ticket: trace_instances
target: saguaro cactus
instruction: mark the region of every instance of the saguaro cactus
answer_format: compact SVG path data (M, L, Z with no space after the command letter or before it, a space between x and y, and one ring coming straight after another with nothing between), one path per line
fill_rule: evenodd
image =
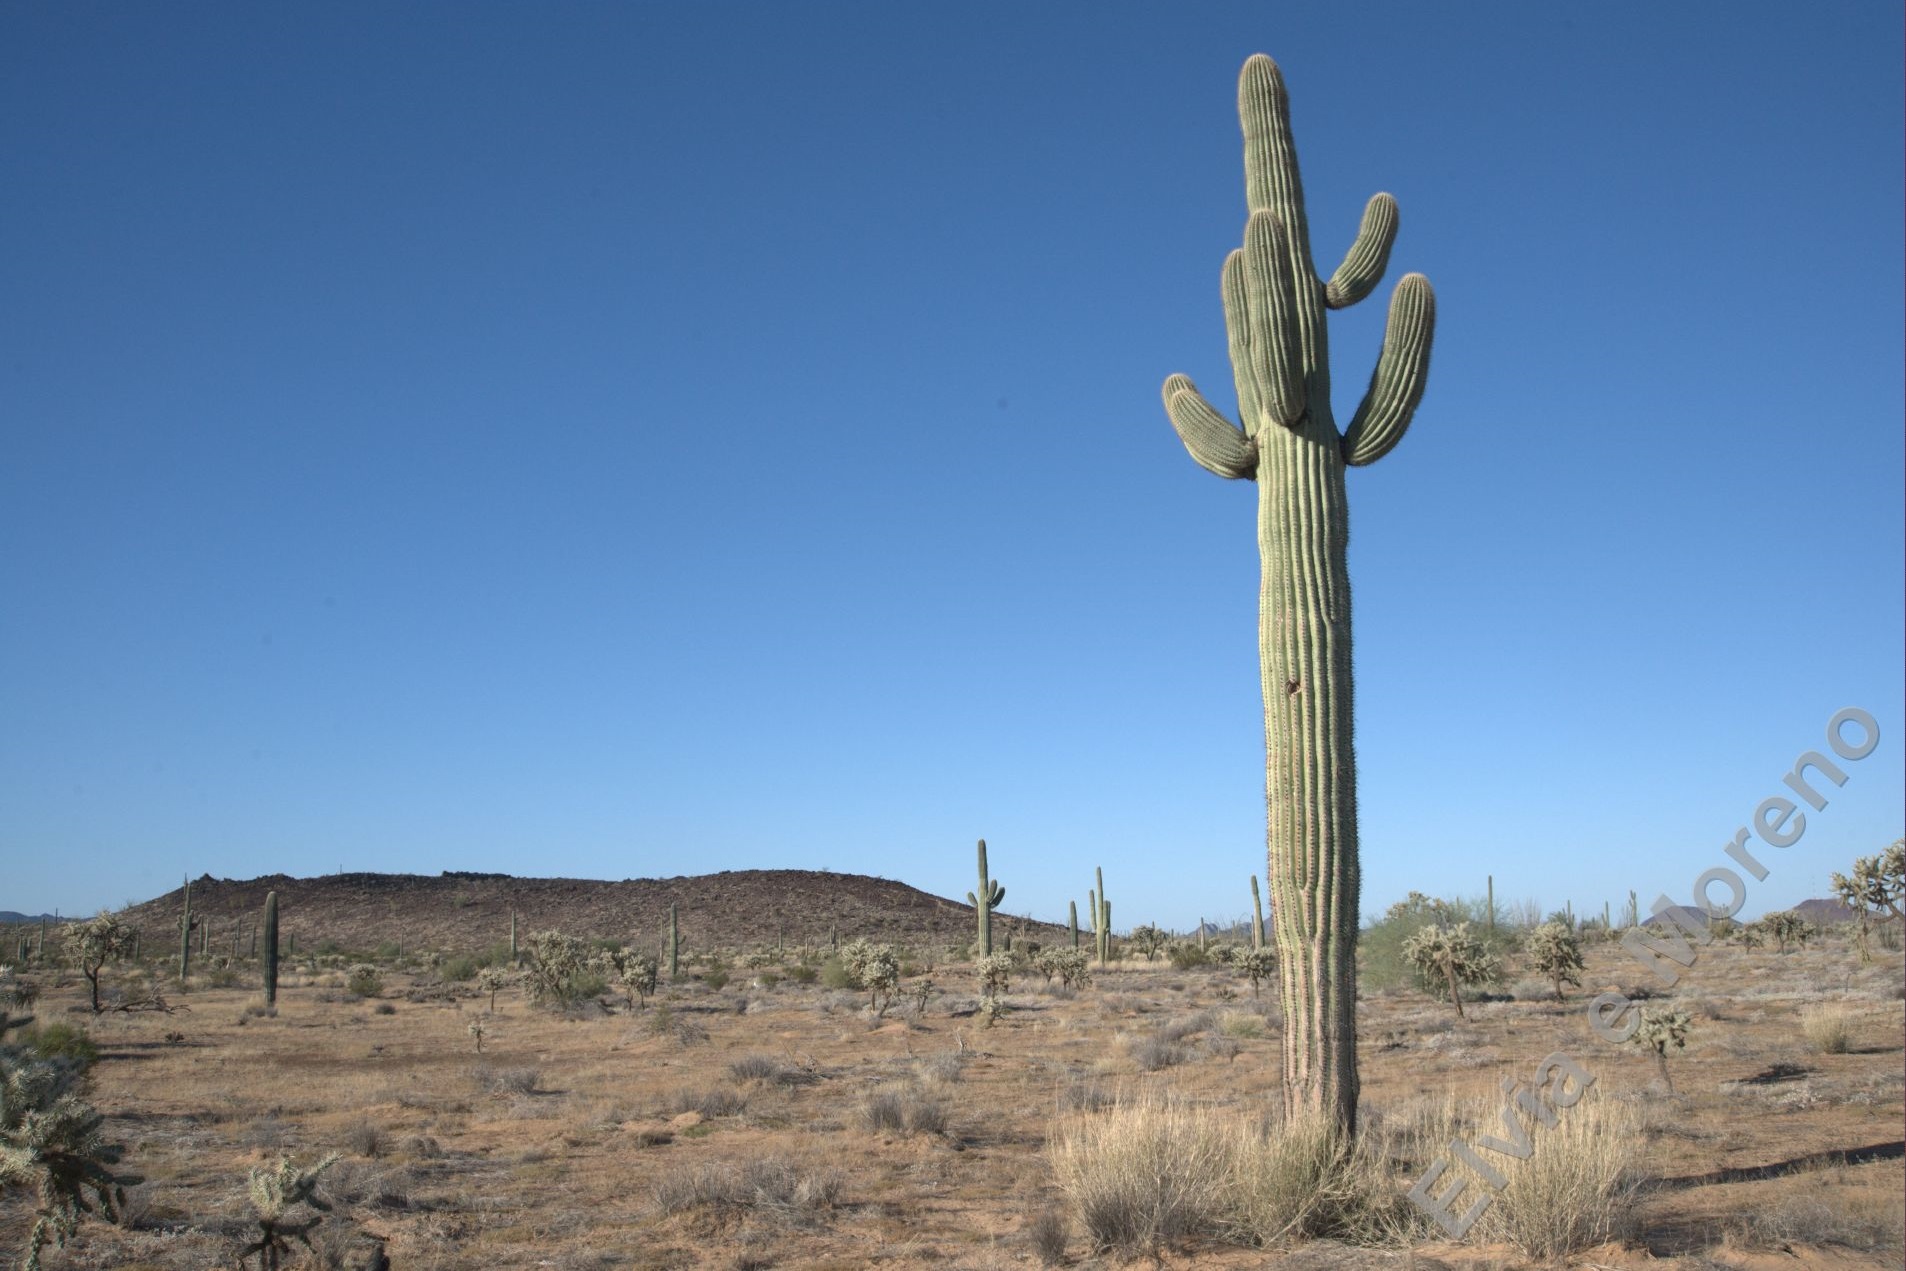
M265 1004L274 1007L277 995L279 962L278 943L278 894L271 890L265 899L263 921L263 985Z
M669 907L669 915L665 938L665 955L668 972L671 982L679 976L679 952L680 948L679 935L678 910L677 904L672 902Z
M1070 947L1075 950L1079 948L1079 931L1076 901L1069 901L1069 919L1068 923L1070 939Z
M991 911L1002 904L1005 893L1002 885L988 877L986 842L982 838L978 843L977 851L979 884L977 893L969 891L967 898L977 913L979 956L983 958L991 955Z
M1265 942L1265 929L1261 896L1258 879L1254 872L1250 879L1253 907L1252 946L1254 950L1263 949Z
M1325 312L1366 297L1383 275L1398 224L1396 201L1387 193L1372 196L1345 260L1326 282L1314 271L1284 82L1273 60L1256 54L1243 67L1239 91L1248 209L1243 246L1224 261L1221 288L1242 427L1222 416L1184 375L1171 375L1162 388L1167 414L1194 461L1220 476L1256 480L1261 568L1260 625L1261 684L1265 711L1268 870L1284 1012L1284 1100L1287 1113L1322 1112L1353 1128L1358 1094L1355 1041L1355 951L1359 886L1345 468L1376 462L1400 442L1423 392L1433 325L1434 297L1426 279L1407 274L1392 295L1382 350L1364 398L1341 434L1332 415Z
M191 938L193 930L198 924L198 920L193 917L191 911L191 883L187 879L183 885L183 906L180 922L179 980L182 985L188 977L191 955Z

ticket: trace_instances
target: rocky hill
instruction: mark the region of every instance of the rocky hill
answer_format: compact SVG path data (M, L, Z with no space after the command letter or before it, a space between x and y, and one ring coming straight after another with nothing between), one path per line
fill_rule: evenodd
M499 874L446 872L437 876L347 873L300 879L278 874L244 881L201 877L191 883L192 912L210 923L210 950L230 953L235 932L246 951L268 891L279 892L281 932L302 952L329 943L345 950L368 951L390 943L409 950L473 953L508 940L513 912L522 935L548 929L654 947L659 943L671 903L677 906L683 951L814 944L863 936L885 943L943 947L975 939L975 915L970 906L934 896L900 882L858 875L795 870L750 870L663 879L595 880L522 878ZM183 900L182 887L123 911L148 952L174 944ZM996 914L995 926L1047 941L1065 929Z

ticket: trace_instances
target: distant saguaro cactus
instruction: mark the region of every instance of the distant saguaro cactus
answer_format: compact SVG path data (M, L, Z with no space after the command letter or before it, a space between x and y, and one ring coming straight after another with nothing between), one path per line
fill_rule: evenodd
M180 922L179 980L182 985L188 976L191 957L191 938L194 928L199 925L199 920L194 918L191 911L191 884L188 878L183 884L183 906Z
M1286 1115L1324 1114L1353 1129L1358 1099L1355 1019L1359 876L1353 714L1346 468L1376 462L1401 441L1423 392L1433 326L1434 298L1426 278L1407 274L1392 295L1383 347L1367 392L1341 435L1331 408L1325 311L1353 305L1372 291L1386 267L1399 220L1395 200L1381 192L1370 199L1348 255L1327 282L1314 272L1285 86L1277 64L1261 53L1245 62L1238 91L1249 215L1242 248L1229 254L1222 272L1222 295L1242 426L1232 424L1181 374L1166 378L1162 396L1173 426L1195 461L1218 476L1256 480L1261 564L1260 655L1267 752L1267 852L1285 1019L1283 1082Z
M672 981L679 977L679 955L680 951L678 909L675 903L669 905L669 915L665 938L665 957L669 976Z
M274 1007L277 995L279 964L278 938L279 932L279 908L278 895L275 890L268 893L264 904L263 927L263 986L265 1005Z
M1257 876L1254 872L1250 878L1253 907L1252 950L1263 949L1265 942L1265 928L1260 889Z
M1069 901L1069 914L1068 923L1070 939L1070 947L1076 950L1079 946L1080 938L1076 901Z
M980 839L977 848L979 891L967 893L968 903L975 908L977 916L979 957L984 958L990 956L992 950L990 917L993 909L1003 903L1005 892L1003 886L989 878L985 840Z

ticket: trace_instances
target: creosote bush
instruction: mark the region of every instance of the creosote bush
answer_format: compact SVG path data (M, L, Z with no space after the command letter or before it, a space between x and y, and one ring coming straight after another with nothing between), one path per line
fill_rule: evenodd
M1845 1006L1837 1003L1822 1003L1802 1009L1800 1020L1803 1032L1812 1047L1824 1054L1845 1054L1850 1050L1852 1014Z

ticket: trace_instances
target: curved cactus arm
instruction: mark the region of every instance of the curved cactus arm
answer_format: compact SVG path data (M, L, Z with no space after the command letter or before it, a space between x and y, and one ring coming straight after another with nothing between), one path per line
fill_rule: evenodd
M995 881L991 885L989 897L989 907L996 908L1002 906L1006 894L1004 887Z
M1341 441L1342 458L1351 466L1368 465L1388 454L1402 438L1421 399L1425 385L1435 318L1434 294L1426 277L1412 273L1400 280L1392 296L1382 351L1367 391Z
M1264 412L1258 386L1250 372L1251 362L1250 346L1251 334L1249 310L1246 301L1244 250L1240 248L1228 253L1222 270L1221 289L1231 365L1233 369L1243 433L1248 437L1254 436Z
M1345 308L1365 298L1380 280L1386 268L1399 225L1399 212L1394 198L1386 193L1377 193L1367 204L1356 238L1341 264L1325 286L1325 303L1329 309Z
M1209 471L1226 478L1252 477L1257 467L1257 445L1205 400L1188 377L1174 373L1165 382L1163 392L1165 408L1177 434L1195 461Z

